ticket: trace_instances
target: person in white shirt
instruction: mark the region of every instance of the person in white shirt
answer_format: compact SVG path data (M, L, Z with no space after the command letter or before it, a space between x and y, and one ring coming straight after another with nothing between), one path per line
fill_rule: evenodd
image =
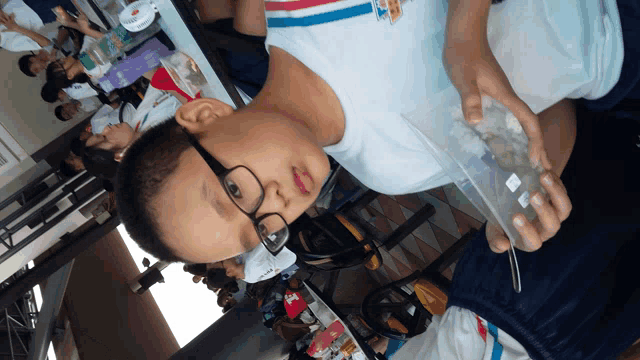
M63 89L58 88L53 82L46 82L41 89L41 96L44 101L48 103L54 103L58 101L64 102L69 98L76 100L80 100L92 97L97 97L107 96L99 94L86 83L75 83L68 87Z
M39 50L52 44L51 41L37 32L44 26L43 22L38 15L21 0L11 0L4 5L0 14L1 33L0 34L0 47L13 52Z
M21 71L26 75L30 77L35 77L43 71L51 62L55 60L58 54L77 54L80 50L84 35L73 29L60 26L54 32L56 34L55 42L34 54L24 55L18 59L18 65ZM49 34L53 39L53 35Z
M427 190L451 181L423 143L413 125L402 116L427 103L435 107L461 104L455 86L448 80L442 58L447 8L446 1L435 0L437 7L409 1L401 5L407 10L397 22L383 16L379 19L370 2L351 0L314 8L307 11L326 11L327 17L315 17L303 11L273 10L284 17L271 20L266 42L270 45L270 74L262 91L247 107L234 112L231 107L212 99L199 99L182 106L176 113L176 120L147 138L143 136L132 145L131 167L137 157L165 153L156 148L173 149L191 158L163 162L172 165L171 188L148 190L158 196L176 191L183 195L196 189L186 185L210 174L204 161L187 143L188 137L176 135L185 129L199 136L201 144L221 162L246 166L264 183L276 182L288 196L270 204L282 206L277 212L290 224L316 199L329 168L328 153L367 187L383 193L398 194ZM171 254L186 261L208 261L235 256L257 245L259 238L250 234L254 226L248 218L238 213L231 224L217 214L211 206L202 204L210 211L211 221L201 222L195 219L180 223L160 222L158 227L143 223L131 224L144 242L146 236L162 237ZM536 224L523 220L520 229L524 239L521 247L529 251L537 249L554 234L568 214L570 202L552 167L561 167L573 142L568 135L553 152L554 165L546 160L538 119L534 114L535 125L525 123L525 130L531 138L531 154L548 170L544 175L553 178ZM527 85L537 84L528 96L538 112L556 103L539 116L545 128L558 120L561 127L571 128L571 117L556 118L558 111L571 113L572 104L562 98L573 91L601 95L600 88L589 88L596 83L616 84L602 74L575 70L584 79L571 83L559 72L542 72L547 76L557 75L559 79L542 80L537 71L521 72L517 61L510 60L508 65L513 76L527 76L527 80L520 83L526 95ZM492 16L492 37L508 61L510 51L518 53L524 45L512 38L512 32L521 31L516 24L502 29L498 26L503 18L521 8L528 9L535 4L528 0L513 0ZM197 245L197 234L211 232L208 225L220 230L220 241L230 246L203 249ZM184 204L177 195L175 206L152 210L170 217L192 212L195 203ZM490 225L492 232L489 240L496 251L506 251L509 241L499 228ZM537 22L533 22L529 33L544 38L556 30L536 27ZM610 14L603 14L599 7L586 18L617 18L615 3ZM137 162L128 172L153 174L158 172ZM618 32L613 28L609 37L605 32L597 39L618 44ZM549 82L557 82L561 89L547 100ZM123 197L123 209L133 209L133 202L146 200ZM593 60L578 54L571 54L565 62ZM353 16L329 22L333 15L353 12ZM395 49L374 57L370 56L372 49ZM532 20L546 17L545 13L536 6ZM297 26L312 19L327 19L325 23ZM590 32L592 21L585 29L561 28L567 31ZM582 48L580 37L569 37L576 47ZM250 244L242 244L240 233L248 237ZM620 70L618 56L610 65ZM582 14L570 13L568 4L566 11L579 20ZM123 187L136 186L123 178ZM189 162L203 166L186 169ZM558 69L573 72L573 68L562 66ZM216 195L224 198L215 182ZM181 245L173 244L179 237Z
M136 109L131 106L123 111L122 122L119 117L121 106L113 107L106 105L101 108L91 120L93 134L86 142L86 147L96 147L114 152L114 156L118 157L136 137L151 128L171 118L177 109L185 99L178 94L172 94L166 91L159 90L149 85L143 100Z
M61 91L68 96L73 99L78 100L99 95L97 91L90 86L89 84L85 83L75 83L70 86L66 88L57 91L59 92ZM60 99L60 94L59 97Z
M52 62L47 65L47 82L52 82L57 88L66 88L71 86L75 83L86 83L90 77L97 79L105 75L111 64L107 64L98 66L91 71L87 71L77 57L77 55L71 55L59 60ZM73 19L65 10L58 17L58 21L63 25L71 28L85 34L80 52L84 51L93 44L101 39L104 35L99 29L95 29L89 21L85 13L81 13L77 19Z
M198 99L179 108L174 119L146 132L130 146L120 164L116 187L117 208L127 231L140 246L162 260L206 263L231 258L260 244L270 245L271 236L282 241L284 230L258 232L255 227L261 216L276 214L290 224L314 202L329 171L327 152L368 187L390 195L428 190L451 181L421 141L418 133L404 116L421 107L434 110L424 115L427 122L437 127L442 108L461 106L468 121L481 118L481 95L492 96L514 112L528 136L531 160L547 169L540 179L547 194L533 194L531 203L538 214L534 223L517 216L512 219L524 239L518 259L537 250L545 254L545 243L561 232L572 210L571 200L560 178L575 142L576 117L573 103L565 98L598 99L617 89L627 51L623 48L621 19L617 5L638 2L606 0L596 2L508 0L491 8L490 1L461 0L403 1L344 0L311 5L304 2L265 2L268 27L267 38L270 54L269 76L262 90L247 107L237 111L214 99ZM490 224L483 230L485 251L503 253L510 242L500 227ZM520 335L531 327L500 325L523 345L535 350L535 340ZM546 272L547 263L541 262L526 275L546 274L548 279L561 280ZM237 204L251 194L256 200L251 212ZM228 179L228 170L244 168L239 179ZM554 329L541 327L537 337ZM626 36L625 44L633 44L633 36ZM498 257L509 269L507 256ZM601 193L601 187L593 187L592 193ZM555 258L557 266L568 264ZM510 282L510 271L502 275ZM509 282L501 287L511 291ZM629 58L637 67L638 59Z
M233 258L207 265L207 268L215 268L224 269L228 277L244 281L248 283L255 283L269 279L274 277L295 264L297 258L295 254L285 247L278 255L273 256L262 244L248 252L237 256Z
M87 98L80 100L74 100L63 104L58 106L54 109L54 113L57 118L61 121L65 122L71 119L80 111L87 113L94 111L99 107L101 103L98 99L94 97L95 98ZM110 107L110 105L105 105Z
M55 23L44 23L40 16L22 0L9 0L0 11L0 47L12 52L37 51L36 55L25 55L19 59L19 68L27 75L33 77L43 70L55 58L57 49L55 49L52 39L56 38L57 43L65 49L73 49L73 42L69 40L69 31L59 26Z

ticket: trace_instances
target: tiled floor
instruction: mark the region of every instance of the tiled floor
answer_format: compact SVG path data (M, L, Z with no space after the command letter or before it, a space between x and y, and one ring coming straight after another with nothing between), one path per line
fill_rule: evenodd
M427 204L432 204L436 210L436 214L395 247L388 251L381 247L379 249L383 258L383 266L375 271L370 271L371 277L382 285L410 275L413 271L423 269L458 239L472 228L479 229L485 221L483 217L457 188L453 183L445 186L420 193L395 196L380 195L358 214L387 235L408 219L417 211ZM454 264L442 274L451 279L455 268ZM315 211L311 210L312 216Z

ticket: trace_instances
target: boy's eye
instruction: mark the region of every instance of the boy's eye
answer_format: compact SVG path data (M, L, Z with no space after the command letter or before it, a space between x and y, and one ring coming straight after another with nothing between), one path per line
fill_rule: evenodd
M258 226L259 233L262 238L265 239L269 238L269 232L267 226L262 223L261 222Z
M239 188L233 181L227 179L226 184L227 189L232 196L237 199L241 199L242 198L242 194Z

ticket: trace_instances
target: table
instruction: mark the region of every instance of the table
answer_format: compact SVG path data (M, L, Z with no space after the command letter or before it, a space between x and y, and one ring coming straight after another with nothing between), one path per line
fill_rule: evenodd
M241 96L226 74L224 67L220 66L221 61L215 49L207 43L199 33L199 27L192 13L188 12L186 8L194 6L185 1L157 0L152 0L157 7L160 15L159 21L162 29L176 46L176 50L184 53L192 58L198 65L209 85L202 90L202 95L220 100L237 109L245 104L249 98ZM78 0L90 9L98 9L93 0Z
M160 22L162 28L175 45L176 49L190 56L198 65L210 87L202 90L205 97L212 97L224 102L236 108L239 107L232 99L227 90L214 70L209 60L205 55L199 44L192 34L173 1L169 0L154 0L161 17Z
M350 322L342 319L345 319L332 301L325 298L323 294L312 284L308 281L304 281L303 284L313 298L314 299L314 303L308 305L311 311L326 328L337 319L345 326L345 331L354 341L358 349L362 351L367 359L372 360L376 360L376 355L372 349L357 332Z

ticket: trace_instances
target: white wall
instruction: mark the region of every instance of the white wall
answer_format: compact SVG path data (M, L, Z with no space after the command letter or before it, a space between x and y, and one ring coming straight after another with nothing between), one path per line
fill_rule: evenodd
M41 99L40 91L45 81L44 71L38 78L29 78L19 70L17 63L19 57L29 53L13 53L0 48L0 122L24 150L30 155L34 153L81 121L84 117L79 115L73 120L66 122L59 121L54 115L53 110L59 104L48 104ZM28 158L18 165L0 176L0 201L14 191L25 185L33 178L46 171L45 167L36 168L36 163L32 159ZM11 189L2 189L12 182ZM30 171L33 176L26 176Z
M19 69L17 63L18 58L26 53L13 53L0 49L0 121L27 153L32 154L82 120L79 115L73 120L66 122L59 121L54 115L53 110L57 104L49 104L43 101L40 94L45 78L44 72L37 78L26 77Z

